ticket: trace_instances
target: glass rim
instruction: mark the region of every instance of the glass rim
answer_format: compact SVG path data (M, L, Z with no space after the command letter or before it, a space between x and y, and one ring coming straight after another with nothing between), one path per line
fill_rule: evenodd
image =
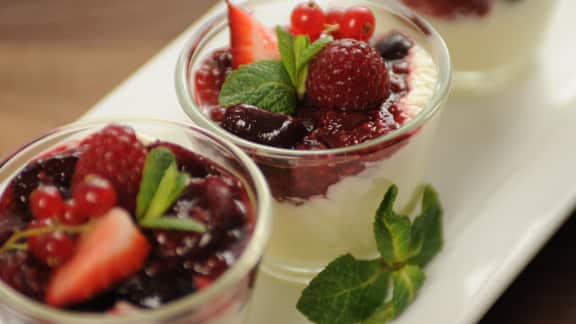
M405 24L410 23L413 28L424 36L432 44L436 44L440 52L438 60L436 64L438 68L438 80L434 88L433 96L419 114L396 130L382 136L357 144L339 148L316 150L298 150L274 147L248 141L224 130L199 109L194 101L194 92L189 85L192 61L201 59L198 55L198 49L203 47L208 40L216 33L227 26L226 9L222 9L202 22L188 39L177 61L175 73L175 84L177 97L186 115L194 122L227 139L246 150L257 155L275 158L315 158L319 156L329 155L334 156L345 155L379 146L388 143L392 145L396 143L395 139L402 139L408 134L418 129L437 113L449 94L452 81L452 67L448 48L444 40L432 25L419 15L407 7L400 3L389 0L382 0L378 2L370 0L358 0L354 3L360 4L364 3L381 9L395 16L400 17ZM269 3L269 1L255 0L245 0L240 3Z
M155 321L177 316L193 308L211 300L249 274L258 264L264 252L271 230L271 196L264 177L259 169L248 155L231 143L200 127L186 123L159 119L141 118L125 118L119 119L111 118L109 119L100 119L88 122L80 122L64 125L34 139L21 147L0 162L0 174L9 162L19 158L29 150L39 147L48 140L58 135L71 135L79 132L93 129L113 123L128 125L132 123L153 123L161 126L178 127L184 131L193 133L220 145L236 160L240 162L241 167L247 171L254 184L255 190L251 190L256 201L256 220L254 230L246 246L237 261L211 285L186 297L168 303L156 309L151 310L139 309L135 314L117 315L93 312L78 312L63 310L51 307L23 295L0 280L0 307L6 307L24 317L33 317L51 321L70 323L92 323L106 324L142 321ZM6 183L0 182L0 189Z

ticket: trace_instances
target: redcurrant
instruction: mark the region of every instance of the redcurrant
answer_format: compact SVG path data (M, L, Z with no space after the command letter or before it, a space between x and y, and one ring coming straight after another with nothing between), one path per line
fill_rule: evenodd
M297 5L293 10L291 16L291 29L294 34L305 34L310 36L311 40L314 40L318 38L325 27L325 15L321 8L313 1L308 1Z
M344 14L345 13L343 9L337 8L331 8L326 14L326 24L332 26L334 26L334 30L330 33L335 39L339 39L342 38L341 32L340 30L342 25ZM335 25L339 25L336 28Z
M70 199L65 202L64 212L58 217L59 221L63 224L70 225L80 225L85 223L91 218L87 214L79 212L75 199Z
M40 220L53 218L61 214L64 209L64 204L62 196L58 189L53 186L41 185L30 194L29 203L32 214L35 218Z
M48 233L30 236L27 240L28 248L35 257L42 262L51 267L56 267L62 264L70 258L74 252L75 248L75 241L67 234L61 231L55 231ZM51 221L47 220L41 221L32 221L29 226L29 228L40 228L52 225Z
M76 206L76 212L91 217L98 217L105 214L109 210L116 205L117 195L115 190L110 181L100 177L92 175L87 175L83 181L74 186L73 191L73 196Z
M362 6L354 6L347 9L344 14L340 31L342 36L345 38L351 38L363 41L368 41L374 32L375 26L375 17L370 9Z

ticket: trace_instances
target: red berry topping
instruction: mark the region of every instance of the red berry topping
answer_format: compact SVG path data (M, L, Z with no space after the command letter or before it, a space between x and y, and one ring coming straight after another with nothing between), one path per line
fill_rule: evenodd
M69 235L61 231L54 231L48 233L30 236L27 241L29 249L36 258L50 267L57 267L67 261L73 254L75 250L75 242ZM34 221L29 224L29 229L46 227L51 225L51 221Z
M60 191L54 186L41 185L31 193L29 200L31 212L35 218L40 220L53 218L63 213L64 209L64 203Z
M230 44L232 55L233 67L237 69L240 65L249 64L261 60L278 59L279 55L277 40L274 32L263 25L246 11L238 6L234 5L229 1L226 1L228 9L228 17L230 29Z
M81 144L82 153L77 163L74 175L73 182L75 186L83 182L86 177L90 175L97 175L110 181L116 190L118 197L118 205L122 206L131 211L135 209L136 198L139 188L143 166L147 153L145 146L140 142L131 128L117 125L111 125L85 139Z
M340 34L345 38L351 38L364 41L368 41L374 32L375 26L375 18L371 10L365 7L359 6L354 6L347 9L344 14L340 28Z
M117 196L116 191L109 181L101 177L88 175L83 179L85 180L75 185L73 191L73 195L76 207L76 212L82 215L87 215L90 217L98 217L103 215L116 205Z
M79 212L77 206L75 199L70 199L65 202L65 207L63 212L58 219L62 224L69 225L80 225L86 223L91 217L87 214Z
M311 62L309 66L309 73L306 83L308 99L313 106L330 109L338 109L352 111L365 110L377 107L387 98L390 92L390 84L388 70L382 57L374 49L364 42L351 39L334 40L322 50Z
M291 29L293 33L309 35L312 41L318 38L325 27L326 18L321 8L313 1L308 1L297 5L293 10L291 16Z
M218 96L223 83L232 69L232 56L229 49L222 49L214 52L201 63L195 74L195 86L197 98L203 105L218 105Z
M86 300L131 276L141 268L150 250L150 246L146 238L133 223L129 214L122 209L114 208L101 218L96 224L94 228L81 237L74 256L66 263L60 267L52 274L45 297L45 303L54 306L63 306Z
M343 20L345 12L343 9L337 8L331 8L326 14L326 24L331 26L338 25L338 27L330 34L336 39L338 39L343 38L340 30L343 23Z

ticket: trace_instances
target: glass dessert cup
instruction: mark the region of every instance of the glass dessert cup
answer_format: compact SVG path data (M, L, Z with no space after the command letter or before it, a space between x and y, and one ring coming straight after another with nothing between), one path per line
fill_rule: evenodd
M0 163L0 191L4 192L13 177L28 163L66 143L74 143L110 123L133 127L140 140L147 141L159 140L176 144L207 159L210 165L216 165L237 179L245 189L248 197L246 207L251 209L254 218L252 231L242 244L244 245L235 262L206 287L197 290L193 293L162 305L154 309L146 309L130 308L120 314L82 312L53 308L25 296L0 279L0 322L5 323L130 323L238 323L245 320L256 273L270 232L270 195L264 177L249 157L235 146L199 128L181 123L156 120L132 119L69 125L55 130L39 138L24 146Z
M447 48L438 33L427 23L403 6L391 1L315 1L323 8L363 5L373 11L377 21L374 35L383 34L391 30L397 30L407 35L428 52L436 66L438 78L432 88L433 94L420 113L397 130L369 141L346 147L308 151L278 148L247 141L224 130L200 109L194 85L194 74L203 58L213 51L227 46L229 28L225 20L225 13L221 13L201 27L188 42L178 61L176 73L176 88L181 105L192 121L222 137L231 140L251 156L264 173L274 197L273 204L274 222L271 239L264 259L263 270L278 278L301 283L307 282L334 258L348 252L360 258L366 258L377 254L371 232L374 213L388 186L395 182L400 188L399 203L410 212L413 197L422 184L428 156L433 147L433 139L442 108L449 92L451 77L451 66ZM267 26L289 25L289 13L298 1L247 1L240 4Z
M454 90L466 92L492 92L496 91L520 76L523 71L529 70L530 64L534 63L558 1L522 0L513 1L509 0L453 1L421 0L402 0L402 2L420 14L437 29L445 40L449 48L454 68Z

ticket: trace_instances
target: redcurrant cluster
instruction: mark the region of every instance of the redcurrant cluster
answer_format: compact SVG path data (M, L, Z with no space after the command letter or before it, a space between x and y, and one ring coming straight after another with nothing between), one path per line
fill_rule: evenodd
M116 205L117 197L116 192L111 183L103 178L90 175L73 187L72 198L65 201L59 189L52 185L40 185L30 194L29 203L31 212L35 219L28 225L27 247L33 255L50 267L57 267L73 255L75 244L74 226L85 224L91 219L101 216Z
M291 30L293 34L304 34L309 36L312 41L320 37L321 33L330 33L335 39L346 38L350 38L367 42L374 32L375 26L375 17L370 9L362 6L353 6L346 9L334 8L330 9L325 13L314 1L308 1L297 5L293 10L291 16Z

